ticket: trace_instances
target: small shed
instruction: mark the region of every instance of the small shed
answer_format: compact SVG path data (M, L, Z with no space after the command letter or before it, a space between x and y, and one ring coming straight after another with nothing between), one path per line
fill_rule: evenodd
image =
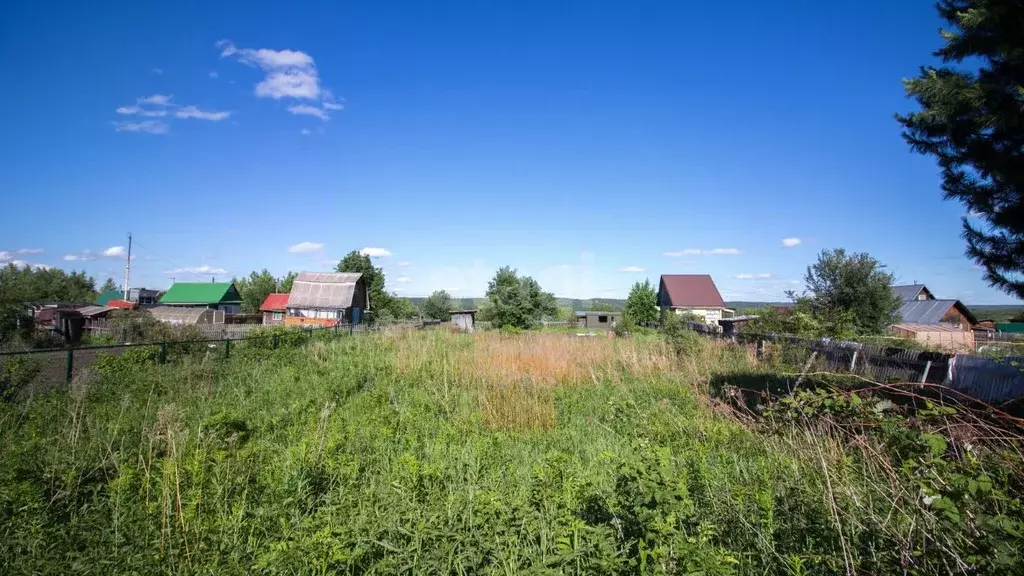
M451 315L450 323L460 330L472 333L475 329L475 315L477 311L475 310L461 310L452 312Z
M975 349L974 333L970 331L964 331L958 327L938 324L901 323L892 326L892 334L897 337L911 339L929 347L951 352L966 352L973 353Z
M261 305L260 310L263 314L262 325L279 325L283 324L289 298L289 294L285 293L276 293L268 295Z
M92 328L97 321L101 322L106 319L110 312L118 308L111 306L98 306L94 305L80 308L76 310L84 319L84 328Z
M598 329L609 330L614 328L622 322L622 312L596 311L586 311L584 318L584 326L589 329Z
M149 312L156 320L174 325L187 325L210 324L215 323L217 311L210 308L195 308L176 306L161 306L149 309Z

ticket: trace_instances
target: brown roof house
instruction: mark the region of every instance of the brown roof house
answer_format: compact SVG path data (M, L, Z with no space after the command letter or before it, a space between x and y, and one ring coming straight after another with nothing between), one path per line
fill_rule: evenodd
M285 326L333 326L339 323L359 324L370 307L365 279L358 273L334 273L300 272L295 278L287 301L284 322Z
M710 275L702 274L667 274L661 276L658 294L658 304L663 314L668 313L681 314L685 312L693 314L701 318L709 325L717 326L720 319L727 315L731 315L733 311L726 308L725 304Z

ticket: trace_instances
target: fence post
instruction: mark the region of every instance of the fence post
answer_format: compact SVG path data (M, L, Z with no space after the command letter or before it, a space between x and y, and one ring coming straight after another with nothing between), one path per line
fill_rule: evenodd
M272 337L272 349L277 349L278 345L278 334L274 333Z
M853 372L854 370L859 350L855 349L853 353L853 354L849 368L849 371Z
M167 355L167 343L165 340L161 345L157 361L158 361L158 364L162 364L166 363Z
M74 348L68 348L66 355L66 381L70 383L72 379L73 371L73 356Z
M932 364L931 360L926 361L924 370L920 379L918 383L926 383L927 378Z
M224 343L225 345L225 351L224 355L225 359L228 359L230 355L231 341L230 339L225 339Z
M350 335L351 337L354 333L354 324L350 324Z

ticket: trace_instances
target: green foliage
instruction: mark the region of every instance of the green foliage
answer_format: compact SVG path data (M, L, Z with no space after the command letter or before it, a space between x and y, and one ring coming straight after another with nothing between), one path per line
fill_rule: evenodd
M242 344L246 348L263 351L274 349L293 349L308 343L309 335L306 330L299 328L279 326L263 327L251 331ZM320 330L320 332L330 332L330 330Z
M277 292L278 280L266 268L260 272L252 271L248 277L236 278L232 280L242 299L241 312L250 314L258 313L260 307L269 295Z
M488 311L488 317L495 327L513 326L522 329L529 329L537 327L543 318L557 314L557 308L554 296L550 293L542 291L538 283L531 277L519 277L516 270L506 266L498 270L495 276L489 283L487 294L492 309Z
M98 290L99 293L109 292L112 291L119 290L119 287L116 282L112 278L108 277L100 287Z
M895 117L905 128L903 136L915 152L936 157L942 172L942 188L946 198L960 201L983 222L975 225L970 216L963 218L962 234L967 243L966 253L985 268L985 278L991 285L1024 300L1024 164L1021 151L1024 135L1024 3L1010 0L940 0L937 5L939 15L949 26L941 32L945 45L933 54L942 60L942 67L922 66L919 77L903 80L906 93L920 104L921 111Z
M404 298L392 295L390 311L394 318L398 320L409 320L416 319L419 315L419 311L415 306L408 298Z
M361 273L366 284L370 306L376 319L380 320L384 318L394 318L396 315L392 309L392 302L394 297L385 290L385 275L382 269L374 266L370 257L357 251L351 251L335 266L338 272Z
M444 321L450 320L453 304L450 296L447 292L442 290L433 292L424 302L423 311L424 315L428 318Z
M816 263L808 267L805 277L807 296L798 298L793 295L799 311L809 312L818 324L823 335L834 337L847 337L853 334L877 335L886 333L890 325L898 322L901 302L892 292L893 276L884 271L885 266L866 253L848 254L842 248L831 251L826 250L821 253Z
M33 268L27 265L19 268L12 263L0 266L0 344L7 343L20 332L23 338L28 339L31 323L26 317L26 304L53 301L83 303L91 303L95 294L94 279L86 276L84 272L74 272L68 273L58 268Z
M279 293L290 293L292 289L293 283L297 275L297 272L288 272L286 275L278 280L277 291Z
M40 361L27 355L20 356L9 356L0 358L0 402L11 402L15 400L23 389L34 379L41 369Z
M656 291L648 279L641 283L635 283L628 296L623 310L625 318L632 324L651 325L658 321L660 313L657 304L657 296Z

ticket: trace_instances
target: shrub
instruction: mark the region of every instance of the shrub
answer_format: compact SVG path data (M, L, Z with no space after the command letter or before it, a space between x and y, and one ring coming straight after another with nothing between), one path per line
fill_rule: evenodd
M0 360L0 401L7 402L14 401L25 387L34 379L41 369L39 360L27 356L8 356Z

